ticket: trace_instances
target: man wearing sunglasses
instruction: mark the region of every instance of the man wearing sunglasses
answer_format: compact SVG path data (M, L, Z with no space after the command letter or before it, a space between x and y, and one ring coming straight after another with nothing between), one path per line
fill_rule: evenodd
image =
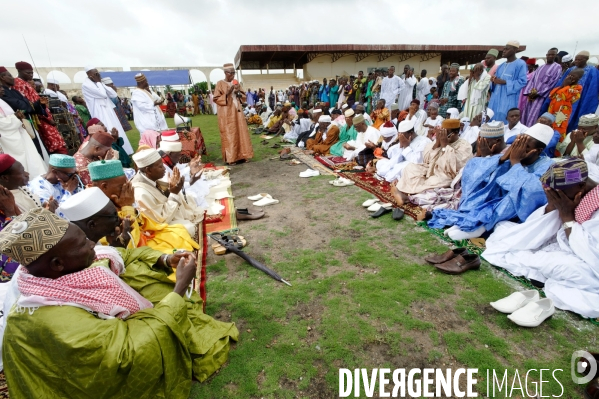
M48 172L46 174L38 176L31 180L28 185L29 190L38 196L43 204L53 199L60 205L68 198L84 189L84 187L80 180L76 170L76 165L74 157L62 154L53 154L50 156Z

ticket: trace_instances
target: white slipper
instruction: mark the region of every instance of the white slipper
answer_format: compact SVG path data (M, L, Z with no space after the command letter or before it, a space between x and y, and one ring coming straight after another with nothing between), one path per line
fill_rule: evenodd
M261 193L259 194L247 197L249 200L254 201L258 201L262 199L263 198L272 198L272 196L266 193Z
M374 204L380 201L378 198L373 198L375 199L370 199L365 201L362 205L364 207L369 207Z
M506 317L519 326L528 327L538 327L542 322L555 313L555 308L553 302L550 298L544 298L535 302L531 302Z
M525 290L527 291L515 292L508 296L497 301L489 303L493 308L503 313L510 314L523 307L529 303L539 301L540 297L538 291L534 290Z
M309 169L303 172L300 172L299 177L307 178L312 177L318 176L320 175L319 171L311 169Z
M391 209L392 208L392 204L390 203L386 203L382 204L378 203L375 203L366 209L369 211L374 212L378 211L381 207L383 207L387 209Z
M348 179L342 178L337 179L339 180L334 181L333 186L340 187L350 186L355 184L354 182Z
M334 185L336 184L334 183L340 179L342 178L340 177L337 178L337 179L329 181L329 184Z
M261 206L259 207L266 206L276 204L280 203L278 202L280 201L272 198L262 198L262 199L258 201L253 203L254 206Z

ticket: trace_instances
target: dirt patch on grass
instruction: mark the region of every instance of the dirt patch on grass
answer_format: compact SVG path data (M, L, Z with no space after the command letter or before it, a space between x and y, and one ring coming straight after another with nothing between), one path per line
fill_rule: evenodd
M465 333L469 332L468 324L455 308L458 297L454 295L446 295L441 301L431 302L420 301L414 302L410 305L409 313L411 316L420 320L432 323L437 331L450 331L458 333Z

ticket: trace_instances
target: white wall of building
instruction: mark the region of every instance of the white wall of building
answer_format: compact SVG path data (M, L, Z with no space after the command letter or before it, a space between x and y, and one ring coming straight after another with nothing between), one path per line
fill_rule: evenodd
M421 54L400 62L398 56L392 56L380 62L378 60L377 55L370 56L356 63L355 55L347 55L332 63L330 54L326 54L318 57L303 66L303 75L305 80L321 80L326 77L328 79L337 75L342 76L357 75L358 71L362 70L366 76L368 68L380 68L384 67L395 66L397 75L402 75L404 66L408 64L415 69L415 76L419 76L422 69L426 69L429 76L438 76L440 69L441 56L438 56L426 61L421 61Z

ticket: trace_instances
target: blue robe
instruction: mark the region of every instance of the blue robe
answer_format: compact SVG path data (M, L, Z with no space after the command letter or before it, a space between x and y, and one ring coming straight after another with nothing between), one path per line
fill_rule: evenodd
M506 85L492 84L490 89L491 95L489 106L494 112L493 120L507 123L507 114L509 109L518 107L518 104L521 90L527 85L527 69L526 64L522 59L517 59L510 63L505 63L499 66L496 72L495 77L506 80Z
M322 85L319 90L319 100L322 102L329 102L330 104L329 90L330 92L330 86L326 85Z
M584 69L585 70L584 74L578 83L583 86L580 99L573 104L572 108L572 112L569 118L568 125L568 132L575 130L578 126L579 118L584 115L595 113L599 104L599 70L594 66L587 65ZM569 75L571 71L577 67L573 66L567 70L553 88L562 86L565 77ZM543 113L547 111L551 100L547 97L541 111Z
M492 230L499 221L510 220L516 217L521 221L525 221L528 216L538 208L547 203L546 197L541 183L539 179L554 161L542 155L533 165L525 166L518 164L511 166L509 160L499 164L500 154L490 157L477 157L470 160L464 168L462 180L462 196L458 210L439 209L433 212L433 217L427 224L433 228L442 228L446 226L458 226L463 232L471 232L482 226L488 231Z

